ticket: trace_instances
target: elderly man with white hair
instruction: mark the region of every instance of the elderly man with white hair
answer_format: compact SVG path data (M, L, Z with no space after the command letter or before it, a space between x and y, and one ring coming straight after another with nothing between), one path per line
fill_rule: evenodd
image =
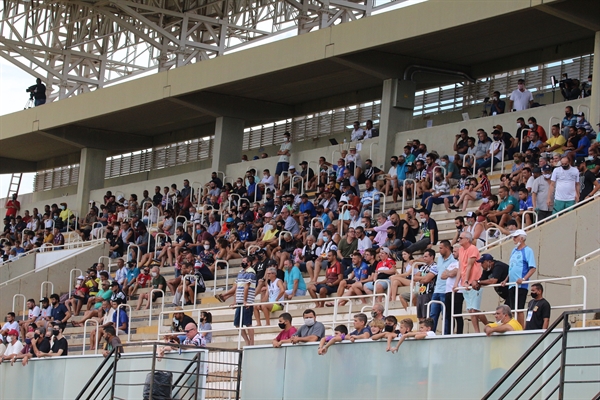
M503 333L513 331L519 331L523 330L522 326L512 316L512 312L509 306L505 305L501 305L496 308L495 317L496 322L489 324L485 326L484 330L487 336L490 336L494 333Z
M532 249L525 244L527 233L523 230L517 230L512 234L513 242L516 247L512 250L509 265L509 274L502 283L504 287L508 282L514 283L509 286L509 295L506 303L513 311L524 309L528 290L528 284L526 283L536 271L536 262L534 253ZM517 315L517 319L521 326L524 326L524 315L520 311ZM515 303L515 297L518 292L518 304Z

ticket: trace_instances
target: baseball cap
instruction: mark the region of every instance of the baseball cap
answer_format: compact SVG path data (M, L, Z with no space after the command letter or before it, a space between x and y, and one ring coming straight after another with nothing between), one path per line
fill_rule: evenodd
M387 254L390 255L391 253L390 249L386 247L382 247L381 250Z
M83 280L86 278L82 275L78 276L77 280Z
M227 224L228 223L234 222L234 219L232 217L228 217L226 220Z
M289 168L289 170L296 169L294 165L290 165Z
M356 146L352 146L348 149L351 150L356 150Z
M300 162L300 165L308 165L308 162L307 161L304 161Z
M515 237L522 236L527 237L527 233L523 230L521 229L517 229L511 236L511 237Z
M48 303L49 303L49 299L47 297L43 297L40 301L40 303L45 303L43 302Z
M19 336L19 332L17 330L13 329L12 329L7 332L7 336L14 336L18 337Z
M304 193L299 197L304 198L308 198L308 195L305 193Z
M493 261L494 259L492 255L490 254L483 254L479 260L477 260L478 263L482 263L484 261Z
M545 165L542 167L542 171L545 172L551 172L553 170L551 166L549 165Z
M533 168L532 172L535 173L541 173L541 168L537 167L536 167L534 168Z
M408 162L407 164L406 162L406 166L413 166L413 162Z
M474 212L470 211L471 212L467 212L466 217L469 218L475 218L476 216Z

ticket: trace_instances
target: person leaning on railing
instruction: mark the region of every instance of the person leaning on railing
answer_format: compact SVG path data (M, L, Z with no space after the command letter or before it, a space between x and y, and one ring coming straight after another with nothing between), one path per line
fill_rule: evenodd
M501 305L496 308L495 317L496 322L489 324L485 326L484 331L487 336L490 336L494 333L504 333L512 331L522 331L523 329L521 325L518 321L513 318L512 312L509 306L505 305Z

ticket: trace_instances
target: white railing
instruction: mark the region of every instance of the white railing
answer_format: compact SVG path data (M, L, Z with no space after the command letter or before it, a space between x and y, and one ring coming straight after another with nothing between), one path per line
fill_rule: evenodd
M574 262L574 266L577 266L586 262L597 256L600 256L600 248L597 249L579 258Z
M521 132L521 137L520 139L519 152L522 153L527 149L523 149L523 140L526 135L528 135L528 132L532 129L527 128L523 128Z
M54 285L52 282L48 281L43 281L40 285L40 299L44 298L45 297L50 297L50 295L54 293ZM50 286L50 293L46 296L44 296L44 290L45 286Z
M338 219L338 230L339 234L343 236L343 229L344 223L343 225L345 211L348 210L346 209L353 206L350 204L346 204L344 205L343 205L340 211ZM311 236L312 234L312 219L311 221ZM347 220L350 220L351 216L350 218Z
M532 215L532 224L537 224L538 220L538 215L535 211L529 210L525 210L522 215L521 220L521 226L522 228L525 227L526 217L527 214ZM534 221L535 219L535 223Z
M154 257L152 258L156 259L158 253L159 247L162 251L162 247L166 246L166 245L168 242L169 237L166 233L162 233L160 232L155 235L155 244ZM159 240L160 237L164 237L165 239L165 241L164 246L159 246L160 241Z
M214 276L214 282L213 293L217 294L216 293L217 289L217 273L219 269L219 264L224 264L226 265L225 272L226 276L225 281L225 286L224 291L227 291L228 282L229 278L229 272L230 266L227 260L217 260L215 261Z
M388 293L380 293L376 294L374 293L372 294L358 295L354 296L342 297L336 297L329 299L334 301L334 308L332 324L332 329L334 328L336 323L339 320L337 319L339 312L339 301L348 301L348 317L347 322L349 326L353 316L352 308L353 304L352 300L365 299L372 298L372 305L363 305L360 312L364 312L365 308L372 307L377 303L376 298L379 297L385 297L384 305L384 315L388 315L389 300ZM319 299L310 299L316 301ZM287 307L286 310L287 313Z
M128 261L130 259L132 247L135 247L136 249L136 267L139 267L141 256L141 250L139 246L137 244L133 243L129 243L127 250L127 257Z
M148 295L149 296L148 300L149 304L149 315L148 326L152 326L152 317L153 305L152 296L154 292L158 292L162 293L161 300L161 312L165 311L164 310L165 297L165 293L163 290L159 289L151 289Z
M463 155L463 166L467 168L467 164L466 162L467 158L472 158L473 160L472 168L469 169L472 169L474 171L477 165L476 163L476 159L475 155L466 153L468 154L466 154ZM473 176L475 176L474 174Z
M321 220L321 217L313 217L310 221L310 235L313 235L314 237L313 231L314 233L314 221L317 220Z
M73 290L74 288L73 282L75 279L76 281L79 276L83 276L83 272L81 269L77 268L74 268L70 270L69 279L69 286L68 299L71 299ZM78 276L77 274L74 280L73 278L73 272L74 272L77 271L79 272Z
M377 145L379 148L379 143L377 142L372 142L369 147L369 159L373 160L372 159L372 149L373 145ZM382 158L380 157L379 157L380 159Z
M293 239L293 235L292 232L283 230L283 231L280 232L278 239L278 246L281 247L281 242L283 238L284 234L288 234L289 233L292 237Z
M26 314L25 311L26 311L26 307L27 299L25 295L21 294L16 294L13 296L12 305L12 312L15 313L16 298L23 298L23 305L22 312L23 320L27 319L26 318Z
M443 179L446 180L447 170L445 167L439 165L435 165L433 169L432 170L432 181L436 180L435 179L435 176L436 170L441 170Z
M201 210L201 224L204 225L205 219L205 211L209 210L208 211L208 213L214 213L215 208L211 205L205 204L207 205L202 205L202 207L198 207L199 210Z
M213 332L211 333L238 331L237 338L238 349L241 349L242 337L242 330L249 329L257 330L266 329L271 329L274 327L270 325L247 327L240 323L239 327L214 329L210 330L204 330L201 332ZM186 312L197 313L199 321L202 311L208 311L212 312L220 310L231 310L235 308L240 308L245 306L242 304L230 304L232 305L207 308L196 308L184 310ZM327 299L311 299L280 300L277 303L284 306L284 312L289 312L289 306L293 304L316 303L322 301L327 301ZM171 332L161 332L162 327L163 329L165 316L177 311L171 310L169 311L164 311L159 314L158 323L157 341L161 341L161 336L171 335ZM349 301L357 299L385 296L387 300L387 294L383 293L378 294L364 295L358 296L329 298L329 300L340 300ZM257 302L250 305L253 306L272 305L274 302ZM336 323L335 317L330 323L333 330ZM387 309L383 312L387 314ZM240 312L240 319L242 316Z
M96 331L95 339L94 348L95 346L94 354L98 354L98 345L99 337L98 339L99 329L99 322L93 319L89 319L84 322L83 338L82 349L82 355L85 355L86 347L86 343L85 343L87 335L87 324L90 323L94 323L95 325L95 333ZM91 344L91 333L90 335L90 346Z
M442 335L445 335L445 322L446 312L445 303L441 301L437 300L430 300L427 304L426 315L429 316L431 315L430 310L432 304L440 304L442 308ZM437 321L435 321L436 323L437 325ZM439 320L439 315L438 318Z
M579 279L583 281L582 303L569 304L556 306L556 305L551 306L551 309L565 309L572 308L585 310L587 302L587 280L585 276L577 275L579 276L573 276L557 278L550 278L524 281L522 284L545 283L560 281ZM459 317L483 315L490 315L495 313L495 310L493 311L470 313L464 313L456 314L454 313L455 291L451 293L452 298L451 299L451 330L450 334L454 335L454 318ZM502 287L502 283L489 285L481 286L481 291L484 288ZM519 290L515 290L515 305L518 305ZM511 310L515 313L523 312L527 311L527 307L523 309L519 309ZM455 290L467 290L472 288L470 287L459 287ZM586 316L584 313L582 323L584 328L586 325ZM516 282L508 282L505 286L519 285Z
M540 220L538 220L534 223L522 229L527 231L535 228L541 224L547 222L551 221L551 220L567 213L581 206L585 203L592 201L600 197L600 191L593 196L594 197L587 198L557 213ZM511 236L506 236L486 245L479 249L481 252L489 250L490 248L500 244L509 238Z
M90 234L92 239L104 239L105 237L105 228L102 222L93 222Z
M197 294L198 280L195 274L187 274L182 277L182 291L181 304L182 308L185 306L186 302L185 303L186 291L186 280L189 276L190 280L190 285L192 280L194 283L194 298L193 302L194 308L195 308L197 300ZM151 301L151 298L149 298L148 301ZM164 302L163 300L163 304L164 306ZM215 269L216 271L216 266Z
M127 343L131 342L131 327L132 313L132 309L130 305L128 304L120 304L117 308L115 312L117 313L115 330L118 336L118 333L120 325L119 323L120 311L121 307L127 307L129 311L127 326Z
M406 191L406 187L408 182L412 182L413 186L412 191L412 207L415 208L416 206L416 181L412 179L405 179L403 182L402 194L402 198L401 213L403 214L405 213Z
M301 183L301 193L299 194L303 194L304 192L304 178L300 175L292 175L290 182L290 190L291 192L291 187L293 187L296 180L299 179L300 179ZM255 197L255 201L256 203L256 199Z
M505 143L501 141L501 149L499 153L500 155L499 159L500 159L501 166L500 173L502 174L504 173L505 153ZM492 152L491 156L490 175L494 170L494 162L496 155L492 154L494 153Z
M237 202L235 203L236 207L240 205L241 200L241 196L235 193L230 193L229 196L229 203L228 205L229 207L227 211L230 212L231 212L231 208L233 204L234 204L232 199L233 197L237 197Z

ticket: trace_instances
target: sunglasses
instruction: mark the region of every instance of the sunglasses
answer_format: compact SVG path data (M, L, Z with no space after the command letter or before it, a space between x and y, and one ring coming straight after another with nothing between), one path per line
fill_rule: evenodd
M191 330L184 330L185 333L188 333L194 331L193 329Z

